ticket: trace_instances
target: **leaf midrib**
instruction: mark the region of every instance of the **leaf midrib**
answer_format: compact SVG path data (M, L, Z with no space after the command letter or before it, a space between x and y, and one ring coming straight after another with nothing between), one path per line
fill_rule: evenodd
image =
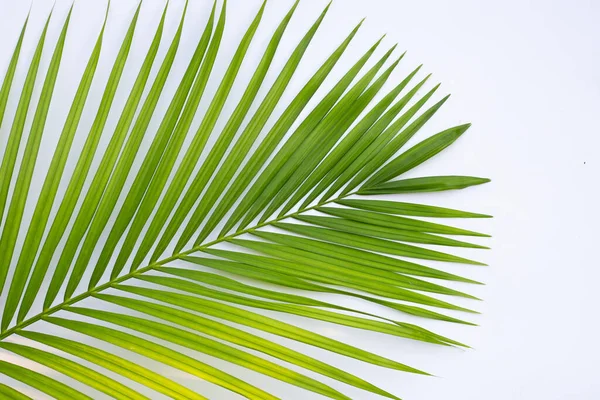
M339 201L356 193L352 192L340 196L336 198L321 202L311 207L306 207L295 212L278 217L235 232L212 241L175 254L167 258L159 260L147 266L116 278L86 291L78 295L29 318L0 333L0 341L5 339L12 335L42 319L66 308L67 307L92 296L119 283L123 282L140 275L146 272L151 271L168 263L199 251L243 234L248 233L283 220L317 208L327 204Z

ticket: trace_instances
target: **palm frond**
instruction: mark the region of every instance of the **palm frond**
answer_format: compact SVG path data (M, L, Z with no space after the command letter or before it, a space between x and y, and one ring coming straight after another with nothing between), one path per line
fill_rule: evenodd
M33 28L26 18L0 87L0 129L5 132L7 103L19 98L0 164L0 290L3 295L0 341L1 352L15 355L0 364L0 374L57 399L88 399L100 393L116 399L146 399L159 395L179 399L205 399L186 385L161 373L155 365L172 368L250 399L274 399L278 397L221 365L234 365L331 399L351 398L318 378L339 382L371 394L394 399L398 397L346 371L278 342L278 337L379 367L428 376L428 372L298 325L314 321L443 346L468 346L412 322L433 320L473 326L465 317L477 312L454 302L458 299L479 300L452 284L481 284L445 269L446 263L478 267L486 264L452 252L459 249L487 249L476 241L489 235L441 222L453 218L480 219L488 215L398 200L404 194L463 189L490 181L483 178L450 175L405 178L405 174L449 147L469 129L470 123L452 127L404 149L448 99L448 95L429 106L440 85L421 95L430 75L413 83L423 66L416 67L384 93L404 55L395 56L396 45L373 61L382 37L347 69L339 63L362 25L358 24L312 75L281 112L277 111L297 72L309 61L305 56L330 11L328 4L294 47L271 84L268 78L299 3L294 3L275 28L256 66L249 60L267 5L264 1L247 27L213 95L207 89L223 46L228 8L226 1L213 3L181 78L172 72L189 16L186 1L171 39L164 37L171 5L166 5L122 109L113 104L129 61L142 5L137 7L120 45L90 128L80 124L103 55L105 27L111 23L110 5L71 103L45 176L35 176L51 103L65 101L55 94L73 7L66 14L46 71L40 70L51 15L42 30L31 60L23 61L23 39ZM17 388L0 383L2 398L29 399ZM240 83L245 87L232 112L225 106ZM22 87L13 79L18 68L28 68ZM343 75L326 90L333 69L344 69ZM38 196L31 195L31 187L36 177L44 181ZM254 68L248 83L239 78L242 68ZM119 117L114 130L107 127L109 112ZM200 360L199 353L226 363L216 365ZM175 78L177 88L171 96L163 89ZM158 112L160 98L168 101L165 113ZM31 104L35 104L30 128L26 129ZM77 134L86 137L81 148L75 146ZM68 172L68 158L77 159L73 170ZM200 126L192 133L193 119L200 118ZM377 305L367 312L358 303ZM42 84L37 102L34 87ZM161 121L154 131L151 119ZM168 50L159 58L161 45Z

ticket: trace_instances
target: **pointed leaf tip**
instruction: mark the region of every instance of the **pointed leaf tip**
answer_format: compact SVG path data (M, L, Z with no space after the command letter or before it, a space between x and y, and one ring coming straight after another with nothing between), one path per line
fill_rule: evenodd
M264 0L259 11L259 14L262 14L267 4L267 1L269 0Z
M364 22L366 18L364 18L360 20L356 26L355 25L354 31L356 31L361 27Z
M374 43L370 50L371 51L372 51L380 45L383 40L385 36L385 35L383 36L378 40Z
M161 18L160 24L164 23L164 21L166 17L167 10L169 5L169 0L166 1Z
M466 124L459 125L455 127L456 131L457 131L459 136L463 134L465 132L470 128L472 124L470 123L464 123Z
M325 17L329 10L331 3L331 1L323 10L319 16L320 17L316 20L318 21L322 21ZM297 1L292 8L294 11L298 4L298 1ZM356 28L355 29L356 31Z
M110 0L109 0L107 4L107 5L103 22L101 30L99 36L102 37L104 37L103 36L105 29L107 23L110 6Z

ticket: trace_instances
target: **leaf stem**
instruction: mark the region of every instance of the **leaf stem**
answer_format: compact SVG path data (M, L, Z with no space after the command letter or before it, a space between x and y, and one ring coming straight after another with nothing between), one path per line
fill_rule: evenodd
M10 328L0 333L0 341L19 331L46 317L64 309L68 306L90 297L94 294L102 291L122 282L164 265L169 262L179 259L184 256L194 253L200 250L228 240L246 233L249 233L287 218L293 217L299 214L319 207L332 202L338 201L355 193L353 192L338 197L334 199L323 201L313 206L302 209L276 218L236 232L190 249L173 255L165 259L159 260L154 263L121 276L93 288L76 296L66 300L61 303L49 308L34 316L21 322Z

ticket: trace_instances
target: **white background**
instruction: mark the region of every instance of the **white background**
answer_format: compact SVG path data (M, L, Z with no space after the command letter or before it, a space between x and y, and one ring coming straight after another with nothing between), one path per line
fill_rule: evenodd
M465 304L483 313L470 319L480 327L460 327L434 323L427 326L472 346L471 350L448 349L318 324L313 329L435 374L436 379L393 372L332 356L326 359L408 400L453 399L470 400L543 399L600 399L598 320L600 265L597 260L599 213L600 137L600 1L511 0L491 2L460 0L450 1L336 0L286 95L285 104L360 18L368 17L341 64L347 67L381 35L388 33L379 52L397 42L397 53L408 50L388 88L420 63L424 64L419 77L432 72L431 84L443 82L437 96L452 92L451 99L419 135L419 140L446 127L469 121L474 125L453 147L421 167L414 174L467 174L492 178L492 184L463 191L414 197L419 201L493 214L495 219L462 224L492 233L491 251L468 254L488 263L490 267L456 267L457 271L487 283L485 287L465 288L485 301ZM77 0L54 96L71 99L105 13L105 1ZM100 62L89 103L97 106L111 64L135 6L134 0L113 1ZM145 0L126 73L115 103L121 107L158 21L164 0ZM220 77L239 40L260 2L256 0L230 0L227 32L215 72ZM232 110L270 34L292 1L272 0L226 110ZM0 71L3 75L29 5L26 1L0 0ZM204 0L190 0L189 14L173 76L180 79L212 3ZM273 68L277 72L296 42L327 2L319 0L302 0ZM52 2L35 0L15 83L21 85L36 41ZM68 108L69 100L54 102L36 172L45 170ZM285 399L306 399L307 393L249 374L249 381L264 384ZM48 34L48 42L54 44L70 2L58 0ZM172 37L184 2L172 0L164 33ZM4 147L17 100L13 91L0 137L0 148ZM212 386L203 387L212 399L236 397ZM336 385L355 399L370 399L376 397ZM176 87L173 78L160 104L163 110ZM83 133L94 117L92 105L82 118ZM43 175L37 174L32 192L38 191ZM47 65L51 54L45 49L42 68ZM219 81L212 78L208 89L214 91ZM84 133L79 134L76 145L81 145ZM337 68L332 75L339 76L344 68ZM116 116L111 114L109 125L116 123ZM162 44L159 60L167 49Z

